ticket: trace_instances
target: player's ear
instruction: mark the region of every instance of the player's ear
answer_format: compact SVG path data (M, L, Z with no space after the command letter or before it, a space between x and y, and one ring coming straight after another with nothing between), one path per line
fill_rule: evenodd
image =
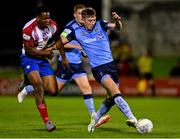
M39 19L40 20L38 16L37 15L36 19L39 23Z
M83 16L82 19L83 23L85 20L85 18Z
M76 14L75 13L73 14L74 18L76 18Z

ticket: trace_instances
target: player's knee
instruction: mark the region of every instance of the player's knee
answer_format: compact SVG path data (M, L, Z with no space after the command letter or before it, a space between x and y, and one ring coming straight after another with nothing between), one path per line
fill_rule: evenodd
M83 85L85 86L81 86L80 88L82 92L92 92L92 87L91 89L90 85Z
M112 107L115 103L113 97L110 97L106 98L105 102L104 102L107 107Z
M57 96L58 94L58 90L56 89L51 88L53 89L48 90L49 95L53 96Z

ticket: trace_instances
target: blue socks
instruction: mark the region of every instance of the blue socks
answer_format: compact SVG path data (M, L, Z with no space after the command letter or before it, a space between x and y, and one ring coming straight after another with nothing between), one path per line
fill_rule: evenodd
M27 94L30 93L31 93L35 90L34 89L32 85L27 85L29 86L25 86L25 91L26 89Z
M87 108L90 114L94 113L95 112L94 103L93 99L92 94L90 94L82 96L84 97L84 101Z
M121 113L122 111L124 115L129 119L134 119L135 117L132 112L129 106L126 101L122 98L120 94L117 94L113 96L115 104L116 104L121 111Z

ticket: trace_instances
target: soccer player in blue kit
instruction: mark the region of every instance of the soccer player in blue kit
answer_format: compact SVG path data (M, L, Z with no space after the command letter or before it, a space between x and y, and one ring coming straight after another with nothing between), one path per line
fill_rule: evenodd
M63 46L67 49L65 49L66 56L69 62L69 68L67 69L63 69L62 64L62 58L60 55L58 62L56 77L58 85L58 90L61 91L66 83L71 80L73 79L76 83L80 89L83 95L85 104L88 110L90 115L94 115L95 113L94 103L92 93L92 89L89 83L86 71L83 69L82 58L83 52L80 50L71 46L75 45L77 46L80 45L76 40L72 40L67 44ZM67 35L66 34L67 32L65 31L70 30L72 31L81 26L82 26L83 22L82 21L82 17L81 12L86 8L85 6L81 4L78 4L74 6L74 17L75 19L71 21L65 26L64 30L61 34L61 36ZM100 126L102 124L106 123L110 118L109 114L105 116L103 116L98 120L97 124Z
M69 68L63 69L62 64L62 58L63 57L59 56L57 68L56 73L56 77L58 85L58 90L61 91L66 83L67 83L73 79L76 83L80 89L83 94L85 104L88 109L89 113L91 114L95 112L94 103L92 95L92 90L88 81L87 75L83 68L82 61L82 51L76 48L68 48L66 47L70 47L73 45L79 45L79 43L77 41L73 40L72 41L65 45L65 53L67 58L69 62ZM75 19L70 21L65 27L64 30L61 35L63 35L66 30L74 30L82 24L82 18L81 13L85 8L85 6L80 4L79 4L74 7L74 15Z
M119 84L116 66L114 62L113 61L112 53L110 49L109 39L108 37L107 30L110 29L119 29L119 31L122 27L121 19L117 13L112 11L112 15L113 19L117 22L113 23L112 23L102 20L96 21L96 11L92 8L86 8L86 9L82 11L82 14L83 26L80 26L74 30L73 31L68 29L66 30L66 34L64 30L63 33L63 37L61 34L61 39L58 40L61 41L62 39L63 44L65 44L70 41L73 40L77 40L80 44L83 50L86 54L89 60L92 70L93 75L96 80L97 81L111 93L111 97L103 102L98 111L98 112L91 116L91 122L88 127L88 132L93 132L98 121L101 116L109 111L111 107L115 104L128 119L127 120L127 125L135 127L137 120L126 101L123 98L118 86ZM60 43L55 44L60 46Z

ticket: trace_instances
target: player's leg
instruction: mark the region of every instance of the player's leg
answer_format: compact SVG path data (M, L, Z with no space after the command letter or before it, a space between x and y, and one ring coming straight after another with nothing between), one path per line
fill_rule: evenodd
M62 81L57 78L56 77L58 88L58 93L62 93L61 92L66 83Z
M101 104L97 112L98 117L100 117L100 118L95 126L97 128L103 124L104 124L110 120L111 116L109 115L105 115L109 110L110 112L110 110L115 103L114 104L114 100L113 97L109 96L101 103Z
M133 114L128 104L123 98L119 89L119 88L110 76L106 76L102 82L103 86L111 92L112 92L113 97L114 101L117 106L126 117L128 118L127 123L128 126L135 126L136 122L137 124L137 120L136 118Z
M101 104L97 112L97 114L100 118L101 117L107 113L112 107L115 103L114 104L114 100L110 92L108 90L106 91L107 97L106 98Z
M22 81L19 83L18 88L18 92L19 92L26 86L30 84L30 83L26 75L24 73L21 78L22 78Z
M118 83L119 85L119 80L117 72L117 69L115 63L111 62L102 66L102 65L98 67L92 69L93 76L95 77L96 81L97 81L103 85L108 91L109 92L111 92L112 98L110 102L112 103L106 103L109 105L103 105L105 112L106 112L111 109L107 108L110 107L115 103L118 107L124 114L128 119L135 119L133 120L137 121L135 117L132 113L130 108L127 103L122 97L119 88Z
M87 108L90 115L95 112L94 102L93 99L92 90L90 85L86 74L84 74L82 75L81 73L81 76L74 78L75 81L83 94L85 104Z
M54 75L54 71L53 70L48 62L49 61L43 61L39 66L39 71L42 83L42 88L46 91L47 91L52 94L56 94L57 92L57 83ZM38 103L38 109L45 123L45 126L48 131L52 131L56 129L56 127L50 120L48 116L48 113L46 104L44 98L44 94L42 94L43 102ZM43 87L47 86L46 87L46 88Z
M42 77L43 84L44 88L45 91L52 96L56 96L58 94L57 87L57 83L54 75L49 75L51 76L46 76ZM22 103L27 94L33 93L34 89L32 85L28 85L24 87L18 94L18 102L21 103Z
M106 99L102 102L97 112L97 114L100 118L101 117L108 112L115 103L114 104L114 100L111 93L108 89L104 88L106 89L107 96ZM102 66L94 68L92 70L93 75L97 82L99 82L101 85L103 80L106 76L110 76L107 74L110 70L111 72L111 67L110 69L109 64L109 63ZM119 83L118 78L118 77L114 76L116 77L114 77L116 81L117 79L117 83ZM115 71L117 70L112 70L114 71ZM109 120L109 117L108 118Z
M56 79L58 87L58 92L61 93L61 91L65 85L65 84L71 80L71 75L72 77L71 72L69 69L69 68L65 69L63 68L62 63L61 61L58 61L56 73ZM70 68L71 67L71 64L69 63Z
M58 95L58 88L56 78L54 75L48 75L50 76L45 76L41 77L42 79L44 88L46 92L52 96L54 96Z
M84 73L83 73L80 75L79 73L79 77L74 78L75 81L83 94L84 102L86 106L91 117L91 120L89 125L88 126L88 130L89 132L93 132L95 128L95 124L96 124L99 118L98 118L96 113L95 110L93 97L92 92L91 86L90 85L86 74Z
M58 95L58 88L56 78L54 71L49 63L47 61L42 63L41 64L40 69L40 73L42 80L44 89L49 95L54 96Z
M46 76L42 77L42 79L45 92L46 90L50 95L54 96L58 94L57 89L57 85L56 81L55 76L49 75L51 76ZM22 102L26 96L28 94L33 93L34 89L32 85L28 85L24 87L18 94L18 102L21 103L22 103Z
M24 76L23 81L19 84L18 89L18 93L17 98L19 103L23 103L22 102L28 93L32 93L34 91L34 87L33 89L32 85L30 85L30 83L26 75L24 73Z
M46 105L44 99L44 90L42 81L41 76L42 74L46 75L47 74L53 74L53 70L49 68L50 66L48 62L48 61L36 59L29 58L25 56L21 58L21 64L23 68L25 76L26 75L28 79L28 80L33 87L34 89L34 96L37 108L43 121L44 122L46 127L48 131L51 131L55 129L53 125L53 128L52 125L49 119ZM48 69L52 72L42 71L41 66L45 69ZM45 64L44 66L43 64L44 62ZM39 64L40 62L41 64Z
M91 120L89 125L88 126L88 130L89 132L93 132L95 128L95 124L96 124L99 118L98 118L96 113L95 110L93 97L92 92L91 86L90 85L86 74L84 73L83 77L82 75L78 77L77 77L74 79L77 84L78 85L80 89L83 94L85 104L88 110L91 117Z
M92 93L92 89L90 85L86 74L82 74L80 75L79 76L79 77L74 78L75 81L79 87L82 93L83 93L84 99L85 104L91 116L91 121L89 125L88 126L88 130L89 132L93 132L96 126L97 127L98 127L103 124L107 122L108 120L109 122L110 116L108 115L103 117L99 117L96 113L95 111L93 98Z
M46 126L48 131L52 131L54 128L55 127L51 127L50 124L51 123L48 116L47 107L45 103L43 95L44 95L44 90L42 81L38 71L31 71L27 76L32 85L34 89L34 95L37 107L42 119L43 119L44 122Z
M71 76L72 74L71 78L75 80L76 83L80 89L83 95L84 101L85 104L91 117L91 120L89 125L88 126L88 131L91 132L94 130L96 122L98 119L98 118L95 111L94 102L92 93L92 89L89 83L87 75L83 68L83 67L82 63L78 64L71 64Z
M22 103L25 98L27 95L28 94L32 93L34 90L33 86L32 85L28 85L26 86L18 93L17 98L19 103Z

